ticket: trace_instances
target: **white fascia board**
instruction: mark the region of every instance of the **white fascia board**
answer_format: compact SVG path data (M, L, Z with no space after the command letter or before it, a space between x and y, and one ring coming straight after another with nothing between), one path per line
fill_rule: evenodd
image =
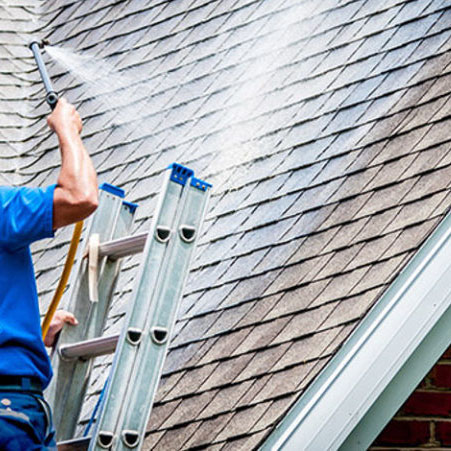
M401 406L424 377L427 372L437 361L450 344L451 314L451 306L446 312L392 380L340 447L340 451L360 451L368 449L391 418L395 415Z
M450 331L451 324L443 324L442 318L449 318L451 299L451 215L448 215L442 222L355 330L349 339L262 445L261 450L323 451L339 449L402 369L406 368L409 360L438 325ZM444 352L443 343L438 343L439 350ZM424 374L431 367L425 362Z

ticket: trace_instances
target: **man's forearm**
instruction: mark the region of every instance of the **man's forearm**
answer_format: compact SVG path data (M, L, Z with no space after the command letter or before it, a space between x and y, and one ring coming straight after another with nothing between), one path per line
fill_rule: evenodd
M58 179L58 187L62 189L69 198L68 200L72 203L89 202L93 199L97 199L97 176L91 160L83 144L79 135L75 133L67 133L61 136L58 136L59 140L62 161L60 173Z
M61 168L54 195L54 208L53 225L55 229L81 220L88 216L96 209L98 202L97 176L90 157L81 140L80 133L82 128L81 119L73 106L67 103L64 99L60 99L53 113L48 119L49 126L54 130L58 137L62 161Z

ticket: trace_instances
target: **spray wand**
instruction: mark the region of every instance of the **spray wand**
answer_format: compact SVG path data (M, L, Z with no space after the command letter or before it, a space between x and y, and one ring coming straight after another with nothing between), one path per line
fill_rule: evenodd
M56 311L68 281L71 270L75 259L76 253L81 236L83 225L83 220L75 225L68 253L64 267L63 272L54 295L43 321L42 326L42 334L43 340L45 340L51 321ZM47 42L45 41L33 41L28 45L33 53L36 62L46 91L46 101L52 110L56 107L59 97L57 92L53 88L49 76L42 58L41 50Z
M29 47L33 53L34 57L44 85L46 92L46 101L53 111L58 101L59 96L57 92L53 90L53 88L47 71L44 62L42 58L41 49L43 49L45 44L49 44L44 40L39 41L35 40L30 42Z

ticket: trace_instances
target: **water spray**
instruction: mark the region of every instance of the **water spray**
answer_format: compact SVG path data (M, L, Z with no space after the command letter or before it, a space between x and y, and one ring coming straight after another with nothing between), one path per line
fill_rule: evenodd
M46 68L42 56L41 51L48 42L44 40L33 40L29 45L29 47L33 53L39 71L46 91L46 101L53 111L58 101L59 97L57 92L53 88Z

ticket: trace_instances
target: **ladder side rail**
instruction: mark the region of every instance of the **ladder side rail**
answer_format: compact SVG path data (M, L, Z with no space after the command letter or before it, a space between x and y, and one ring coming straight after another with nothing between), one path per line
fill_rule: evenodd
M67 369L68 373L72 371L71 383L69 387L64 410L69 409L72 415L64 415L60 422L60 429L57 436L67 438L72 437L75 432L79 416L87 389L92 368L93 360L77 359L66 361L63 360L60 353L60 360ZM99 260L104 265L100 273L98 282L99 290L99 298L97 302L88 301L88 312L83 335L84 340L101 335L109 308L113 291L116 285L117 279L122 261L111 261L106 258ZM120 208L119 215L114 228L113 235L123 235L128 233L133 221L134 215L126 204L122 204Z
M48 390L48 396L52 403L58 438L68 438L73 435L76 425L89 378L90 366L89 362L77 360L63 360L57 351L53 353L52 360L55 376ZM92 308L89 298L88 285L88 262L79 255L74 281L69 296L69 308L75 315L79 321L79 327L64 328L57 344L57 348L62 345L86 339L86 335L91 320ZM114 236L127 234L129 230L124 228L124 224L132 225L133 213L123 203L122 197L101 189L98 210L91 220L85 237L97 233L102 240L108 240ZM128 216L126 222L117 220L122 216Z
M95 213L86 222L86 229L83 236L83 243L86 243L86 237L93 233L102 232L102 236L110 237L113 225L110 220L105 226L96 218L103 217L107 218L109 213L117 211L120 207L121 200L102 190L99 192L99 205ZM79 293L83 288L83 279L87 270L86 265L86 261L80 257L81 253L79 248L77 255L76 263L71 275L68 296L69 300L67 308L70 311L76 316L81 324L86 319L81 305L83 298L79 301ZM55 415L58 410L58 405L63 401L66 391L62 389L64 384L66 375L62 374L59 367L60 359L58 354L54 349L52 353L52 366L54 375L50 384L46 391L46 397L54 413L56 426L57 426L59 416ZM64 328L61 332L57 345L64 344L71 341L68 336L69 332L69 328ZM79 336L72 341L79 341L83 339L83 329L75 328L75 333Z
M147 316L147 322L140 347L136 365L132 375L119 425L116 431L120 437L115 449L124 450L141 446L146 427L151 413L153 402L161 376L177 314L189 270L190 263L204 217L210 190L203 191L187 183L181 203L182 208L177 219L177 227L168 250L169 258L165 260L164 278L156 293L155 300Z
M133 367L145 319L146 303L151 302L151 295L154 291L158 278L165 277L161 272L162 262L165 256L168 240L174 225L174 218L182 190L182 186L170 180L170 174L166 174L163 190L160 195L156 213L153 220L140 265L140 270L136 281L128 311L126 315L113 362L104 398L100 407L100 414L94 430L93 437L97 437L97 431L109 431L115 429L120 410L123 406L128 377ZM108 434L104 434L102 439L104 444L108 441ZM95 446L96 439L93 439L90 445L90 450ZM146 266L151 271L145 271Z

